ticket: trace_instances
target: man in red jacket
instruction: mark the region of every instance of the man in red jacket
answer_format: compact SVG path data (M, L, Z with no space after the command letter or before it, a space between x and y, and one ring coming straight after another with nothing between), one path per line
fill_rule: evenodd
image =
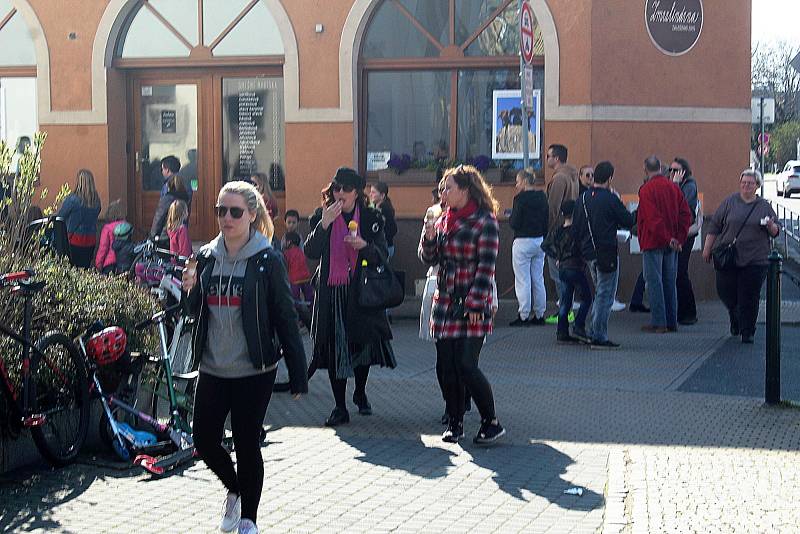
M661 173L661 163L656 156L650 156L645 161L645 170L649 178L639 191L639 205L637 214L638 238L643 254L643 272L646 283L651 311L651 324L643 326L642 330L655 333L663 333L677 330L677 295L676 282L678 253L686 239L692 216L686 200L679 187Z

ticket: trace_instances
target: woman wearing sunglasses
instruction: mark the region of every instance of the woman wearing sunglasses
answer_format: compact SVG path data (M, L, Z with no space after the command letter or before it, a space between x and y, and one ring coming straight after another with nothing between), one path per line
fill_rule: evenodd
M313 345L311 369L327 369L335 401L335 407L325 422L326 426L337 426L349 422L350 418L346 403L346 386L348 377L356 377L353 401L361 415L369 415L373 412L365 391L370 365L379 365L393 368L397 365L390 343L392 336L385 314L360 308L353 292L357 285L362 264L379 265L386 261L387 249L382 216L378 210L368 207L364 192L365 180L352 169L340 168L329 185L322 192L322 207L317 209L310 220L312 230L306 240L304 250L307 257L321 261L317 271L311 330Z
M281 356L273 342L273 331L277 333L289 371L291 392L297 397L307 391L306 362L287 274L281 255L270 247L272 224L261 196L253 185L239 181L226 183L219 193L215 209L220 232L216 238L200 249L197 260L189 259L182 280L188 306L197 319L193 339L194 368L200 370L195 399L193 434L198 453L227 489L220 529L225 532L256 533L257 509L263 486L263 464L261 454L260 434L275 379L277 363ZM231 417L231 426L237 458L236 470L221 442L228 413Z

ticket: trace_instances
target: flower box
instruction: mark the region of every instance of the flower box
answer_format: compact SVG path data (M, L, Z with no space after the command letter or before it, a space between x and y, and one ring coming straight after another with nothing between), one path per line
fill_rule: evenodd
M378 177L379 180L388 184L417 184L436 185L436 172L432 170L422 169L416 169L412 168L400 173L390 169L378 170Z

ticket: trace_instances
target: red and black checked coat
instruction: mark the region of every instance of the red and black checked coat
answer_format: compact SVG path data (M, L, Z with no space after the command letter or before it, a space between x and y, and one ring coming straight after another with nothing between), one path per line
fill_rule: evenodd
M496 217L487 210L480 209L465 219L457 221L449 233L445 234L442 228L443 218L436 222L437 239L426 241L423 230L417 254L425 265L439 265L438 283L433 299L431 318L431 332L434 339L470 337L482 337L492 332L492 285L495 275L496 260L499 246L499 230ZM483 312L483 321L471 326L465 314L471 312ZM463 297L464 314L458 315L451 312L451 306L455 310L458 306L453 303Z

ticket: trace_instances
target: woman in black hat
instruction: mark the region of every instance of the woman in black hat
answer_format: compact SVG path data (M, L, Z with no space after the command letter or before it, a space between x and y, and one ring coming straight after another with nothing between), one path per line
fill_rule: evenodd
M370 366L375 364L392 368L397 365L390 343L392 334L385 314L359 308L354 291L360 277L360 270L364 264L375 265L384 263L387 258L387 246L380 212L368 206L364 192L365 180L352 169L340 168L329 185L322 192L322 207L317 209L310 219L311 232L306 240L304 250L307 257L321 260L317 272L311 331L313 350L311 369L327 369L336 405L325 422L326 426L336 426L350 421L345 401L347 378L355 376L354 403L361 415L370 415L372 410L365 391Z

